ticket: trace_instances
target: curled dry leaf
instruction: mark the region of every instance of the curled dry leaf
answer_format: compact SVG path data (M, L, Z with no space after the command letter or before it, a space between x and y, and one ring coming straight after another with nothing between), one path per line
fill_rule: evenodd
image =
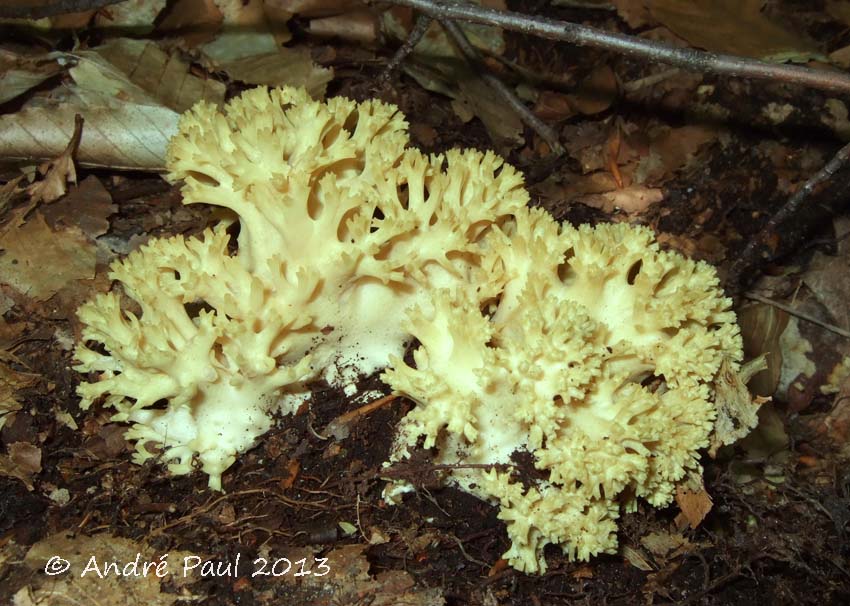
M763 355L767 366L763 371L756 373L749 382L749 386L752 393L763 396L769 396L775 393L778 387L782 368L782 349L780 343L780 338L788 323L790 317L787 313L773 306L759 303L744 306L738 312L738 321L743 339L745 356L750 359Z
M76 171L74 163L74 155L79 145L82 133L83 119L77 114L74 118L74 131L64 151L44 169L46 171L42 179L32 184L28 189L32 205L42 202L52 202L64 195L67 190L67 183L76 183Z
M714 457L721 446L731 444L744 437L758 424L758 410L761 404L768 402L769 398L758 397L752 398L745 384L756 374L768 368L766 358L762 355L744 365L739 372L735 371L727 358L723 360L714 383L716 419L713 432L710 437L709 455Z

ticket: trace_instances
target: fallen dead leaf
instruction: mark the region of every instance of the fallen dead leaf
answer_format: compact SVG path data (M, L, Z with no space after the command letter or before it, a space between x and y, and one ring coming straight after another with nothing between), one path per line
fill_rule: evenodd
M29 387L35 383L38 377L32 374L19 372L12 369L2 362L0 362L0 430L7 421L12 418L13 413L21 409L23 404L17 399L16 393L20 390ZM0 354L5 353L1 349Z
M620 17L632 28L641 28L652 22L652 18L647 5L650 0L612 0L612 4L615 6Z
M24 558L23 565L33 571L43 571L50 565L51 558L58 555L69 564L68 572L51 575L34 575L30 577L31 585L20 588L15 597L16 603L24 603L36 606L51 606L85 604L120 604L128 606L170 606L180 599L180 595L161 592L160 582L172 580L178 582L183 580L181 576L183 557L192 555L185 552L158 553L143 544L108 534L89 536L61 532L47 537L31 547ZM112 574L101 578L90 567L88 573L81 575L90 565L97 565L102 572L104 566L110 563L117 563L121 569L138 561L138 575L130 578ZM150 568L147 575L142 575L142 566L146 563L156 564L165 561L164 569L166 573L162 579L157 576L154 568ZM26 599L30 602L17 602Z
M745 385L753 376L767 368L767 362L763 355L744 365L737 373L727 358L723 359L714 384L716 419L713 431L710 437L709 455L714 457L721 446L731 444L747 435L758 424L758 408L770 399L758 396L752 397Z
M833 220L835 236L838 246L836 255L826 255L820 252L816 252L808 268L802 276L804 282L823 306L829 311L834 323L841 327L846 329L850 328L850 307L847 303L850 299L850 218L843 217Z
M333 77L333 70L316 65L307 49L281 47L281 43L290 37L282 20L288 19L289 13L273 6L266 8L262 0L216 0L216 4L223 16L221 33L212 41L201 47L202 61L209 69L225 72L230 78L250 84L273 86L304 86L314 98L323 98L327 84Z
M62 288L75 280L94 278L96 255L96 248L80 230L68 228L54 232L47 224L41 214L37 214L20 228L8 230L0 236L0 250L4 251L0 258L0 273L8 285L21 294L37 301L47 300Z
M20 479L31 492L34 488L31 478L42 471L41 463L42 455L41 449L31 444L24 442L14 442L7 445L8 454L0 456L0 475Z
M196 103L201 100L217 104L223 102L226 88L224 84L211 78L202 78L193 74L189 64L183 60L175 53L166 53L152 41L123 38L117 38L110 41L89 51L82 51L77 54L89 58L96 55L121 72L127 81L137 86L146 94L147 98L128 94L126 90L122 90L121 94L137 102L153 101L181 113L189 109ZM99 61L91 63L93 67L103 66ZM121 82L121 76L111 78L114 82ZM79 84L79 74L76 78Z
M762 13L763 0L654 0L648 5L653 18L693 45L708 50L774 61L805 61L816 58L825 59L812 43L778 25Z
M155 21L167 4L167 0L123 0L122 2L115 4L98 11L95 16L95 24L100 27L107 27L129 31L135 34L144 34L153 30Z
M379 32L379 22L377 17L371 10L361 9L337 15L312 19L309 24L308 29L311 34L320 37L336 37L344 40L361 44L372 44L376 42Z
M641 544L661 563L680 554L693 548L693 544L685 537L681 533L675 532L654 532L648 534L640 539Z
M76 171L74 163L74 155L79 145L82 133L83 123L81 116L75 115L73 134L65 149L57 158L41 169L44 174L42 179L29 186L28 191L33 206L41 202L52 202L65 194L67 190L67 183L76 183Z
M651 205L661 201L664 197L662 190L657 188L650 188L638 185L621 188L599 194L592 194L579 197L577 201L594 208L598 208L608 213L619 210L632 214L644 212Z
M319 66L313 62L308 49L281 48L273 52L248 56L223 63L219 62L212 64L213 69L220 69L236 80L255 85L278 86L288 85L306 88L311 97L320 98L324 96L327 84L333 77L332 70Z
M452 107L462 120L467 121L476 116L481 120L496 145L513 147L522 142L523 125L516 113L494 93L489 85L463 61L458 59L433 57L427 64L418 60L408 60L403 65L404 71L413 78L424 88L450 97L454 100Z
M299 589L304 594L293 598L296 602L305 606L324 606L328 604L344 604L367 603L371 606L396 606L401 604L412 606L442 606L445 601L439 588L417 588L415 580L409 573L401 570L383 571L373 578L369 573L370 565L364 553L368 545L345 545L334 549L326 555L328 571L324 576L309 575L296 579L290 575L283 576L282 580L291 584L299 583Z
M175 0L163 15L156 27L157 31L166 35L179 37L185 48L191 49L204 44L213 40L223 21L223 15L213 0Z
M584 115L592 115L600 113L608 109L616 98L618 93L618 84L616 76L610 65L606 64L595 69L580 83L577 91L573 94L567 96L569 103L575 111Z
M755 303L744 306L737 311L738 321L743 339L745 359L751 359L764 355L766 364L766 368L754 375L748 383L750 391L755 394L763 396L769 396L775 393L780 381L782 362L782 351L780 343L780 338L788 323L790 317L787 313L773 306L760 303Z
M625 544L621 549L623 556L631 565L640 570L646 572L653 571L654 567L647 560L639 550Z
M712 500L703 487L695 491L678 485L676 492L675 499L682 512L675 518L680 527L684 524L688 525L692 528L697 528L704 519L711 509L713 504Z
M39 57L28 57L19 55L9 50L0 49L0 104L5 103L32 89L63 70L56 62Z
M54 203L39 210L51 228L55 229L74 226L79 228L84 234L93 239L107 232L109 227L108 219L118 208L112 201L112 197L96 176L90 175L81 182L62 198Z

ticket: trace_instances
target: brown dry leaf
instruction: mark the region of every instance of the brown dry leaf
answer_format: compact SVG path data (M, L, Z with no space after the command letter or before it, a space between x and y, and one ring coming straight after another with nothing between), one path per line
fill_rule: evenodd
M31 478L42 471L41 462L42 456L41 449L31 444L24 442L14 442L7 445L8 455L0 455L0 475L20 479L31 492L34 488Z
M266 6L273 6L287 11L292 14L296 14L303 17L313 18L345 13L358 6L362 6L361 0L265 0Z
M651 565L640 551L628 545L623 545L621 549L622 555L631 565L640 570L646 572L653 571L654 567Z
M185 47L191 49L211 41L218 31L223 20L223 15L216 5L214 0L175 0L162 17L156 28L158 32L171 36L178 36L182 41Z
M51 203L66 193L68 183L76 183L76 171L74 163L74 155L79 145L82 133L83 121L80 116L76 114L74 124L74 131L64 151L46 167L42 168L42 172L45 172L44 177L39 181L32 184L28 189L32 205L42 202Z
M370 565L364 554L368 545L345 545L334 549L326 555L329 570L325 576L310 575L296 579L290 575L282 576L283 581L294 584L298 581L299 588L305 594L296 597L295 602L308 606L324 606L328 604L346 604L367 603L371 606L441 606L446 603L439 588L421 588L416 586L415 580L409 573L399 570L381 572L373 578L369 573Z
M112 40L90 51L76 53L84 57L90 57L94 53L119 70L131 82L143 90L152 99L162 105L181 113L189 109L197 102L202 100L218 104L223 102L226 89L224 84L210 78L203 78L193 75L189 64L184 61L174 53L170 54L163 51L152 41L121 38Z
M289 13L273 7L266 8L261 0L216 0L216 4L223 16L222 32L215 39L202 47L202 57L208 69L224 71L230 78L250 84L273 86L293 85L305 87L314 98L323 98L327 84L333 77L333 71L313 63L309 50L281 47L281 42L289 38L284 21L289 18Z
M426 63L415 60L406 61L403 66L404 71L413 78L424 88L454 98L453 109L464 122L476 116L482 121L494 142L499 145L514 146L522 142L523 125L515 112L495 94L487 83L463 61L458 59L433 57Z
M762 14L763 0L653 0L649 5L651 14L656 20L693 45L710 51L721 52L779 62L786 61L806 61L812 59L825 59L812 43L785 29Z
M412 53L427 62L434 58L461 58L460 54L438 23L434 21ZM461 28L472 45L490 55L502 55L505 50L505 38L502 30L491 26L458 22ZM412 10L398 7L381 13L381 25L383 33L400 42L406 40L414 24L414 18ZM471 0L475 4L497 10L506 10L505 0Z
M107 232L109 227L108 218L117 211L117 206L113 204L112 197L96 176L90 175L61 199L51 205L43 207L40 211L49 225L54 229L62 227L76 226L85 234L93 239Z
M612 0L612 4L616 7L617 12L622 19L632 28L641 28L652 22L652 18L648 6L649 0Z
M76 158L79 164L114 168L162 170L167 142L176 131L179 112L202 98L216 103L224 97L223 85L191 75L187 64L145 42L118 40L98 49L73 53L50 53L49 57L73 65L69 70L72 83L57 89L47 98L34 98L17 113L0 116L0 145L7 157L17 159L46 159L56 157L66 145L71 135L76 113L83 116L85 125ZM156 78L170 78L168 85L160 85ZM108 57L115 57L117 66L101 55L101 51Z
M42 160L54 157L61 153L72 133L75 115L83 114L86 125L76 157L78 165L107 168L164 171L164 159L168 141L176 133L179 114L162 106L127 103L114 103L105 99L101 105L88 104L77 97L66 103L59 102L28 107L14 114L0 116L0 145L7 159Z
M755 374L749 382L749 388L752 393L763 396L770 396L776 392L781 375L782 363L782 349L780 343L781 336L788 324L789 317L787 313L773 306L760 303L746 305L738 310L737 314L743 340L745 358L750 359L764 355L766 364L766 369Z
M24 405L15 397L18 391L31 386L35 383L38 377L28 373L23 373L13 370L0 361L0 430L13 413L21 409ZM3 358L4 351L0 349L0 358Z
M676 171L688 165L694 158L701 147L715 140L718 135L717 129L706 126L696 125L689 125L679 128L671 128L664 126L652 131L649 152L638 161L638 165L635 169L635 178L639 183L649 182L657 185L673 177Z
M280 48L279 50L269 53L248 56L217 65L217 69L221 69L232 78L250 84L272 86L289 85L299 87L305 87L310 95L316 99L324 96L327 84L333 77L332 70L317 65L313 62L308 49Z
M55 62L43 57L25 57L5 49L0 49L0 104L13 99L39 85L46 80L62 71L61 67Z
M731 444L746 436L758 423L758 408L770 399L758 396L752 397L745 384L756 374L768 368L765 356L760 356L743 365L740 371L736 372L727 358L723 360L714 383L716 419L710 439L709 456L714 457L721 446Z
M846 329L850 328L850 307L848 303L850 299L850 218L840 217L833 222L836 239L838 243L838 249L836 255L826 255L820 252L816 252L808 268L803 275L803 281L812 292L817 300L829 311L833 321L839 326Z
M123 31L134 34L143 34L148 33L154 29L154 23L157 17L166 6L168 0L123 0L122 2L106 7L97 12L95 18L95 24L100 27L119 28Z
M641 544L652 553L654 557L659 558L663 560L669 557L675 557L680 553L691 549L693 545L689 540L680 533L662 532L654 532L648 534L640 539Z
M348 41L367 45L375 43L378 37L379 29L379 22L377 16L371 10L361 9L321 18L312 19L309 24L308 29L311 34L320 37L335 37Z
M799 422L807 428L813 440L823 440L831 447L837 449L843 457L850 455L850 359L844 358L839 366L832 371L830 384L843 379L837 387L837 392L831 408L828 412L801 416ZM829 388L825 391L835 391Z
M23 565L35 572L45 570L51 558L57 555L68 562L70 567L67 572L50 576L39 574L30 576L31 586L21 588L15 596L16 602L36 606L68 606L86 604L119 604L127 606L171 606L182 596L160 592L160 581L180 581L184 553L157 554L153 549L127 539L106 534L101 534L89 537L62 532L48 537L32 546L24 559ZM84 570L94 561L101 571L107 563L117 562L121 567L136 560L138 554L139 576L128 578L113 574L101 578L92 570L81 576ZM168 573L161 580L155 573L155 569L151 568L146 576L141 575L142 564L149 562L158 563L163 560L167 563L164 568Z
M618 93L618 84L616 76L611 67L606 64L595 69L580 83L577 92L568 96L569 102L575 111L584 115L592 115L600 113L608 109L616 98Z
M639 185L632 185L621 189L617 189L599 194L592 194L580 197L576 201L594 208L598 208L608 213L618 210L631 214L644 212L651 205L661 201L664 197L662 189L644 187Z
M697 528L704 519L711 509L713 504L712 500L703 487L696 490L691 490L682 486L678 486L676 492L675 499L682 512L677 517L677 521L680 525L685 523L692 528Z
M827 0L825 8L829 15L846 26L850 26L850 3L846 0Z
M552 91L544 90L538 95L534 109L534 113L543 120L550 122L555 122L567 119L573 116L576 112L571 103L568 95Z
M42 215L36 214L32 219L17 229L11 229L0 235L0 248L4 251L0 257L0 275L4 276L3 281L20 293L37 301L47 300L65 286L76 280L93 278L95 272L96 248L83 233L76 229L65 229L54 232L47 224Z
M23 193L26 190L18 185L25 176L22 175L0 186L0 216L10 203Z

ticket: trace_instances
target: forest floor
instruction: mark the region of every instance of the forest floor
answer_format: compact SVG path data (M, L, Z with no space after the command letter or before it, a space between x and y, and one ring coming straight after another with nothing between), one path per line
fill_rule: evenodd
M72 354L79 327L73 311L94 292L108 289L107 264L154 236L199 234L213 220L209 207L182 205L179 190L154 173L156 161L79 160L74 182L61 160L21 173L21 162L3 164L0 214L0 396L6 406L0 439L0 604L199 604L528 605L563 604L850 604L850 441L850 370L839 366L850 353L850 218L846 213L850 171L844 169L813 193L800 212L775 233L775 256L750 269L744 284L730 283L749 358L768 353L769 368L749 383L753 392L773 399L760 407L760 425L749 437L702 461L711 510L693 529L675 505L659 511L644 503L620 519L619 553L572 563L555 547L547 548L548 572L538 576L517 572L500 559L510 544L496 508L455 489L438 487L423 464L423 487L397 507L382 502L381 466L390 452L393 428L413 404L400 398L355 419L343 441L321 436L334 419L365 404L361 394L389 393L376 375L362 380L355 396L317 384L310 409L282 420L225 474L223 494L209 491L205 474L171 477L158 463L132 464L123 424L111 422L109 408L80 409ZM319 18L302 8L289 18L287 48L303 49L301 68L312 70L300 83L359 100L376 97L399 106L409 121L412 144L429 153L458 147L496 150L523 172L534 204L573 224L624 221L651 226L664 246L710 263L725 277L749 240L804 182L821 168L850 136L850 94L822 92L791 84L688 72L610 53L508 33L479 31L489 66L557 133L566 150L561 156L529 129L460 61L413 55L383 81L384 68L399 42L387 41L388 19L371 31L361 10L331 21L334 38L317 37ZM841 2L738 1L739 11L716 9L731 3L658 2L654 13L636 0L610 3L520 2L509 8L685 46L768 57L780 30L782 51L817 68L847 68L850 16ZM19 67L42 53L98 48L127 31L104 26L92 11L80 25L39 32L18 23L1 25L0 59ZM127 32L188 60L191 74L220 81L228 98L255 82L235 69L211 69L198 54L199 42L169 29L168 15L159 15L154 32ZM43 560L56 554L81 571L92 555L118 562L167 560L170 574L164 577L45 576ZM86 86L60 65L31 90L0 105L0 159L16 157L8 138L34 97L49 105L59 87ZM698 29L676 12L684 5L715 5ZM266 574L280 557L311 570L313 575ZM222 566L240 561L239 570L181 569L196 556ZM410 11L394 9L395 27L411 28ZM744 30L756 48L737 49L732 41ZM799 312L845 331L843 336L797 316ZM50 182L54 195L27 185ZM433 47L449 44L432 34ZM322 561L331 571L317 577Z

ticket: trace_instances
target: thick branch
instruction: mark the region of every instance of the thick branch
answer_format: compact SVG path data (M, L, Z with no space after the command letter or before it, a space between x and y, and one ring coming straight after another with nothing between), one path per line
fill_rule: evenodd
M448 1L440 2L433 0L385 0L391 4L409 6L439 20L459 20L491 25L514 31L566 42L581 46L589 46L679 67L693 71L756 79L766 79L798 84L818 89L850 92L850 75L839 72L815 70L798 66L775 64L733 56L672 47L665 44L621 34L605 32L594 28L562 21L505 11L500 11Z

